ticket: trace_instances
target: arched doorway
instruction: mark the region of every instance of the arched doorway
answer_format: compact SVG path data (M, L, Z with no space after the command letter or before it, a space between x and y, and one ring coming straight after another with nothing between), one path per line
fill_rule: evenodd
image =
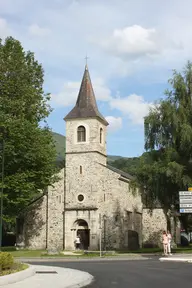
M76 229L76 236L78 235L80 238L81 245L80 246L82 250L87 250L89 246L90 236L90 231L88 225L88 224L85 220L81 219L79 219L75 221L74 225Z

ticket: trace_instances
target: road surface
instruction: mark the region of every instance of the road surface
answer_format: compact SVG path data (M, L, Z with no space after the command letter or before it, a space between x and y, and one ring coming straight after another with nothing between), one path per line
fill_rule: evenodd
M93 275L95 278L95 282L88 286L90 288L107 288L111 287L126 288L147 288L151 287L160 288L164 287L173 288L179 288L183 287L188 288L192 287L192 264L178 263L162 263L157 259L148 259L150 260L116 261L103 261L96 262L92 261L82 262L63 262L58 260L56 263L55 261L36 263L38 262L31 262L31 264L40 265L45 265L56 266L81 270L86 271Z

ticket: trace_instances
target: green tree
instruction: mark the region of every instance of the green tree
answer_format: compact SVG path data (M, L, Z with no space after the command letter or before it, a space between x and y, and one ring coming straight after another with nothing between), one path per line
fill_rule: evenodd
M145 130L145 148L148 152L141 157L139 166L137 170L137 179L141 186L144 187L150 203L152 207L156 199L162 203L165 209L169 209L172 204L178 204L178 194L179 190L185 190L192 182L192 98L192 63L188 62L182 73L173 70L173 76L169 81L170 87L171 88L165 91L165 98L159 101L144 120Z
M0 39L0 126L1 130L0 137L0 144L4 138L5 148L4 200L4 219L7 221L12 221L18 213L19 209L23 208L40 192L48 185L54 181L56 153L51 132L46 123L46 119L52 110L48 104L50 96L44 93L43 84L44 73L41 65L35 59L34 54L29 51L25 52L20 42L10 37L3 43ZM0 163L2 163L2 150L1 148ZM44 129L39 125L44 122Z

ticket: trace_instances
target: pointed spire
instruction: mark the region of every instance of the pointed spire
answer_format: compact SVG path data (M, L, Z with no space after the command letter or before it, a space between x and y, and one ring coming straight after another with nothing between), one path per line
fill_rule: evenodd
M92 110L98 110L96 101L92 85L89 73L87 64L86 63L85 69L78 96L76 104L79 108L88 108Z
M100 113L97 106L96 100L91 81L87 64L86 64L84 73L79 92L75 107L70 111L68 115L64 118L65 120L78 118L82 118L97 117L101 119L105 124L105 125L109 125L105 119Z

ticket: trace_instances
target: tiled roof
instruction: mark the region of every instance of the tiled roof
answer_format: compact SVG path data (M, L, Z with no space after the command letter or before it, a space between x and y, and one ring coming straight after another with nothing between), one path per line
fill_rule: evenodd
M86 65L82 81L77 100L75 107L72 109L64 119L66 120L80 118L90 118L94 117L98 118L103 121L105 125L108 125L108 123L104 117L101 114L98 109L91 81L87 65Z
M115 172L121 175L121 176L131 180L134 180L135 179L134 176L130 175L130 174L125 172L110 165L107 165L107 168L113 171L114 172Z

